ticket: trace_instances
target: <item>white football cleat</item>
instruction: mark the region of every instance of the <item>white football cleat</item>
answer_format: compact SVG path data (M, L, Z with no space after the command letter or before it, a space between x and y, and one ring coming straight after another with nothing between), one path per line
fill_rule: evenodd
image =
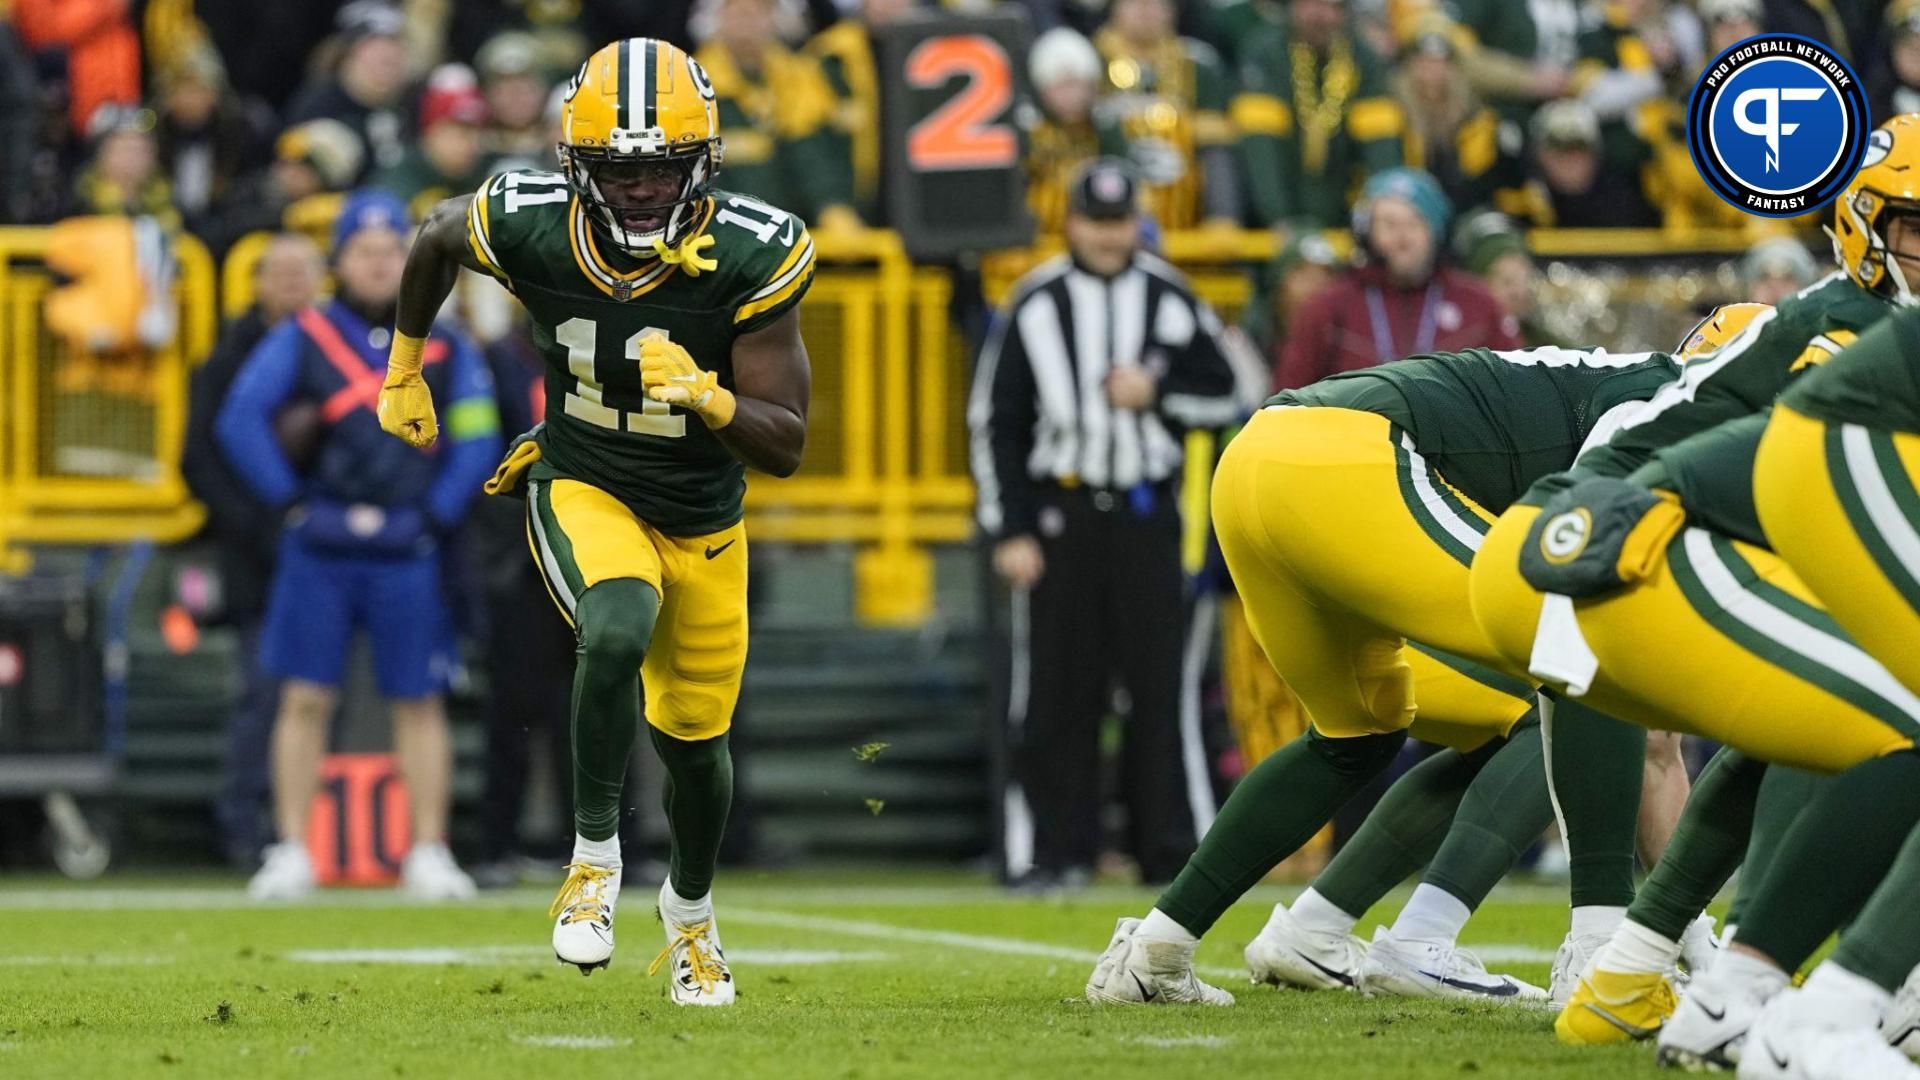
M1715 933L1715 921L1711 915L1702 914L1687 926L1681 937L1681 962L1687 979L1697 978L1704 975L1711 969L1722 948L1722 941Z
M548 914L555 920L552 936L553 949L559 962L576 965L584 976L609 965L614 945L613 919L621 881L621 867L603 867L575 861L567 867L568 875Z
M1548 991L1510 976L1491 974L1476 956L1452 943L1398 939L1386 927L1379 927L1358 971L1357 988L1369 996L1470 998L1508 1004L1544 1004Z
M1887 1016L1881 1021L1881 1030L1887 1042L1911 1059L1920 1060L1920 969L1916 969L1895 995Z
M247 888L248 896L255 901L297 900L308 896L315 890L316 878L311 857L301 842L283 841L268 846L263 853L262 865L251 878Z
M1294 920L1286 904L1276 904L1266 925L1242 952L1253 982L1311 990L1356 990L1356 977L1366 953L1366 944L1359 938L1351 935L1309 930Z
M676 1005L717 1007L732 1005L736 999L736 988L722 950L716 924L709 900L703 917L691 922L681 922L669 915L666 895L671 883L663 883L661 903L657 911L666 934L666 947L654 959L647 969L647 976L656 975L663 966L669 969L670 1000Z
M1200 981L1191 963L1197 945L1138 936L1141 919L1123 918L1118 921L1112 940L1098 961L1085 989L1088 1000L1096 1004L1198 1005L1227 1006L1234 1004L1234 995Z
M1748 1033L1768 1001L1786 985L1786 975L1763 981L1734 977L1718 964L1716 970L1690 981L1672 1016L1660 1030L1656 1044L1656 1063L1692 1072L1730 1070L1739 1063Z
M1549 1000L1555 1007L1564 1007L1594 958L1600 950L1610 939L1611 933L1577 936L1570 932L1557 950L1550 971Z
M477 896L477 887L471 877L460 868L444 843L420 843L414 845L402 862L400 888L409 898L422 901L469 900Z
M1774 996L1755 1019L1740 1056L1738 1074L1741 1080L1913 1080L1920 1077L1920 1068L1889 1044L1880 1033L1876 1017L1861 1014L1850 1002L1821 997L1800 989L1789 989Z

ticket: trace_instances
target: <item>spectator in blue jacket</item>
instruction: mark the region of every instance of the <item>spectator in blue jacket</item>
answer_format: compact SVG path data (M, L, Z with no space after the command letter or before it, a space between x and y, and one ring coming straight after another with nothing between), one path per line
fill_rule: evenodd
M244 363L215 422L215 437L236 471L261 502L283 516L284 529L262 637L261 664L284 681L273 739L276 842L248 888L259 900L298 897L313 888L314 870L305 848L306 820L353 636L361 629L369 634L378 688L392 708L397 759L411 795L413 846L401 866L402 888L425 899L470 897L474 885L445 847L453 756L442 698L451 665L449 615L441 584L441 539L458 526L502 450L489 365L468 339L448 326L436 326L425 351L427 380L444 407L443 439L427 451L416 450L382 433L375 414L410 234L405 206L387 193L361 190L348 197L334 230L332 264L339 291L331 302L303 310L271 331ZM309 464L297 469L281 440L291 443Z

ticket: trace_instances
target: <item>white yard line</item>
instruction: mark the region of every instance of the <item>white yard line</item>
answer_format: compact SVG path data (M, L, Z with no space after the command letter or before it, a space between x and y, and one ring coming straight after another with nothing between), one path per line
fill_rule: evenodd
M1140 1045L1158 1048L1189 1048L1222 1049L1233 1041L1231 1037L1214 1035L1195 1035L1193 1036L1159 1037L1151 1036L1134 1036L1126 1041Z
M875 941L892 941L982 953L1056 960L1090 965L1099 955L1094 950L1015 938L907 926L752 906L751 900L762 896L786 907L840 906L927 907L964 903L1021 906L1003 891L988 886L880 887L869 890L845 886L783 888L776 893L750 883L726 892L725 897L750 900L741 908L723 899L721 909L726 920ZM79 887L36 890L0 890L0 910L274 910L250 901L239 888L188 888L160 889ZM477 964L544 955L545 946L522 946L303 951L288 954L289 959L313 962L370 963ZM421 907L388 890L328 890L303 903L277 906L290 910L311 907L398 909ZM173 959L101 955L0 957L0 966L135 964L171 963ZM1467 943L1489 963L1539 963L1551 960L1553 951L1520 943ZM548 898L544 890L518 889L486 893L466 906L500 909L543 905ZM758 962L769 964L831 963L886 959L885 954L820 952L817 959L777 958L809 955L768 950ZM1497 889L1494 902L1534 902L1565 897L1557 886L1522 886ZM1138 902L1139 890L1104 888L1072 897L1075 906L1094 906L1111 894L1116 903ZM1240 967L1200 966L1197 972L1210 979L1237 980L1246 976ZM1284 891L1262 887L1248 902L1269 902ZM750 953L736 954L736 960L749 961Z
M164 965L176 962L176 957L169 954L141 955L131 954L16 955L0 955L0 966L135 966Z
M1138 905L1152 895L1139 887L1104 885L1037 901L985 883L925 886L895 885L773 885L746 875L743 880L721 882L721 901L767 902L789 907L928 907L967 904L1021 907L1041 901L1074 905ZM219 910L285 907L414 908L424 906L388 889L325 888L304 902L263 905L248 899L241 884L230 887L178 887L60 886L48 888L0 888L0 910L156 910L189 909ZM1495 904L1565 904L1565 886L1525 883L1498 887L1488 901ZM477 899L447 906L506 908L545 904L551 900L551 889L528 887L482 892ZM1260 885L1243 897L1241 903L1261 908L1297 896L1302 887ZM1389 906L1403 903L1410 890L1399 889L1388 896ZM556 869L555 888L561 876Z
M515 1035L508 1036L512 1042L525 1046L554 1049L613 1049L631 1045L635 1041L630 1037L591 1036L575 1035Z
M500 945L494 946L293 950L284 956L294 962L324 964L436 965L487 965L511 962L554 962L552 949L545 945ZM729 949L729 959L738 963L777 967L884 961L893 959L892 954L871 951L853 952L825 950L754 949Z
M930 945L984 953L1063 960L1090 965L1100 956L1097 951L1020 939L895 925L865 920L851 920L763 909L728 907L724 918L732 921L853 937ZM1222 979L1246 978L1246 969L1196 965L1196 971L1203 976Z

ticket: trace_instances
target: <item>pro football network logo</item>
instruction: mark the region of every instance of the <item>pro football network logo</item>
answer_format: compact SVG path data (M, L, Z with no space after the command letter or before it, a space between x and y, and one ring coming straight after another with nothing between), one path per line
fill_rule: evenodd
M1798 35L1778 33L1752 36L1728 48L1705 69L1694 89L1688 108L1688 138L1693 163L1711 188L1726 201L1748 213L1771 217L1795 216L1819 208L1838 194L1859 168L1870 126L1863 85L1848 64L1821 42Z

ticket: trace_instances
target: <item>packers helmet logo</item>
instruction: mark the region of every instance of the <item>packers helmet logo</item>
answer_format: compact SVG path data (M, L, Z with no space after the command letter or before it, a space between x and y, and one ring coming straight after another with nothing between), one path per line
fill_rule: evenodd
M1540 541L1542 555L1549 563L1560 565L1573 561L1585 550L1592 533L1592 519L1588 509L1581 507L1558 514L1545 524Z
M566 85L562 99L563 103L571 103L587 80L589 60L583 63L575 74Z
M1870 134L1866 151L1861 166L1863 168L1878 164L1888 156L1893 146L1893 137L1891 132L1883 129L1877 129Z
M693 84L703 100L710 102L716 100L716 94L710 78L702 66L689 55L687 62Z

